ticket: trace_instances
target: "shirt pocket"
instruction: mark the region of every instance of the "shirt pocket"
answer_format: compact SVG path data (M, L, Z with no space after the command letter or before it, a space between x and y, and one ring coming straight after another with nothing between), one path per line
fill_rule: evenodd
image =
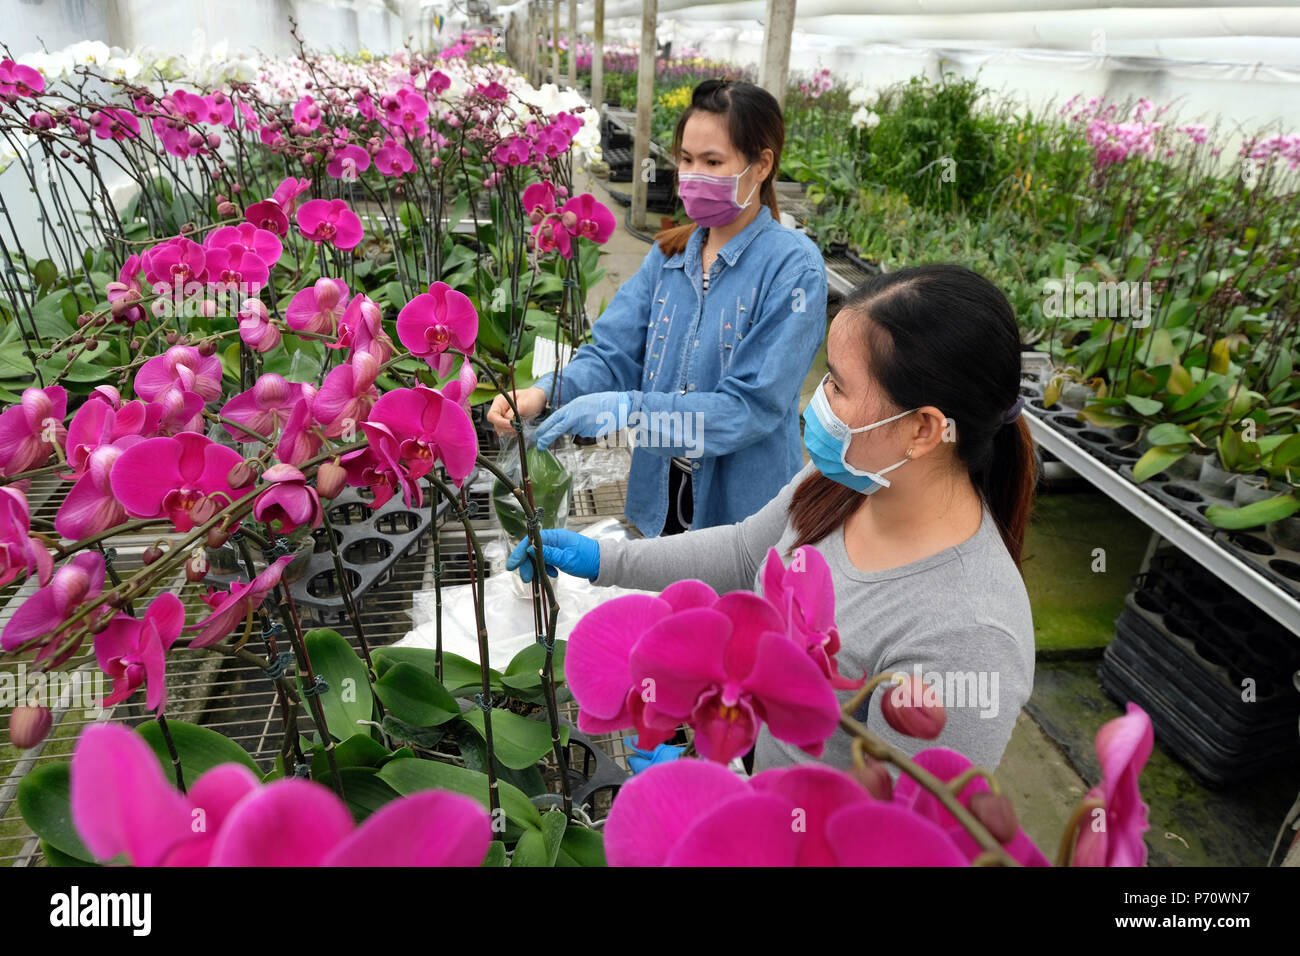
M646 391L664 390L661 382L664 372L665 359L668 354L669 332L677 313L677 300L661 280L655 289L646 335L645 354L643 365L643 386Z
M720 371L725 377L735 354L744 338L751 333L756 314L757 287L739 295L729 295L718 320L718 346Z

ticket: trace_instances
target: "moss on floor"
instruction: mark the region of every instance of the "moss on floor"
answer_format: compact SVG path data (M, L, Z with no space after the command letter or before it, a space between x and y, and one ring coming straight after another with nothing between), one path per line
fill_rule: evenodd
M1158 739L1139 780L1139 789L1149 808L1149 831L1145 834L1150 866L1265 866L1279 827L1300 788L1300 768L1283 766L1224 789L1209 789L1201 785L1180 762L1170 755ZM1122 714L1124 710L1100 689L1097 661L1040 661L1036 668L1034 689L1026 709L1056 743L1090 787L1101 780L1094 749L1095 734L1102 724Z
M1115 621L1132 586L1132 577L1138 570L1151 533L1147 527L1100 492L1082 491L1074 493L1040 494L1035 501L1022 563L1034 619L1037 647L1040 654L1103 648L1115 635ZM1104 556L1104 571L1099 561Z

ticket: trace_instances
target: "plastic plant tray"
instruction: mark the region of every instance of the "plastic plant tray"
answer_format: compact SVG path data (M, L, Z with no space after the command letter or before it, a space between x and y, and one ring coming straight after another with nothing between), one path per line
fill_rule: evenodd
M1266 537L1263 528L1232 530L1216 528L1203 516L1210 505L1236 506L1231 499L1211 495L1193 480L1172 477L1163 472L1140 484L1132 481L1132 465L1141 455L1137 448L1076 417L1076 409L1060 402L1048 409L1042 407L1042 390L1045 383L1028 378L1028 372L1022 372L1021 394L1028 400L1025 409L1128 479L1135 489L1155 499L1250 565L1263 576L1295 598L1300 598L1300 553L1284 547ZM1034 373L1041 379L1043 373Z
M1300 750L1293 745L1289 750L1277 751L1266 750L1250 756L1224 752L1206 739L1180 709L1177 702L1162 688L1154 687L1135 673L1114 648L1117 642L1112 642L1105 653L1099 672L1103 689L1118 703L1135 702L1150 714L1156 737L1166 749L1186 765L1202 784L1217 789L1240 783L1252 777L1300 762Z
M585 806L593 804L595 796L602 791L616 791L631 778L631 774L623 768L599 746L582 733L568 720L561 715L558 722L569 730L570 778L570 795L574 806ZM562 806L562 796L557 793L548 793L533 798L534 804ZM583 757L580 766L572 760L574 747L582 749Z
M359 604L365 594L389 575L394 565L430 532L433 521L427 501L424 506L408 508L399 494L377 509L355 488L350 487L326 505L338 549L344 577L354 602ZM347 621L347 607L327 538L328 531L323 524L312 533L316 548L307 558L306 565L287 586L296 606L313 610L323 622ZM234 580L243 580L243 575L208 573L205 580L213 586L226 587ZM436 516L440 521L449 504L444 498L437 503ZM466 487L474 481L476 473L467 478Z

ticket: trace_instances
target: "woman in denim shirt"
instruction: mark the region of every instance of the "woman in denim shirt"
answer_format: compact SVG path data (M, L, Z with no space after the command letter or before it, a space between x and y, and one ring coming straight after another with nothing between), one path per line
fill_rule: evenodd
M740 521L762 508L800 470L803 460L798 415L801 388L826 332L826 279L821 255L808 237L780 225L775 187L784 135L784 121L774 97L753 84L712 80L700 84L676 128L674 140L679 192L693 224L660 233L637 273L623 284L593 327L592 339L557 376L547 375L514 396L521 415L531 419L550 402L559 408L536 433L540 448L566 432L591 437L628 427L635 447L628 482L626 516L648 537ZM500 432L512 428L509 403L499 395L487 416Z

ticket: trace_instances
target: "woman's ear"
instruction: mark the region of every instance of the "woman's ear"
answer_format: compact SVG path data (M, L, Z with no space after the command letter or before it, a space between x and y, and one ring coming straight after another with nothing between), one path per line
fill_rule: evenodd
M773 169L774 155L773 150L766 148L761 152L757 166L757 170L760 175L758 181L760 184L767 180Z
M956 441L956 426L936 406L925 406L917 410L911 436L912 458L919 458L931 452L943 443Z

